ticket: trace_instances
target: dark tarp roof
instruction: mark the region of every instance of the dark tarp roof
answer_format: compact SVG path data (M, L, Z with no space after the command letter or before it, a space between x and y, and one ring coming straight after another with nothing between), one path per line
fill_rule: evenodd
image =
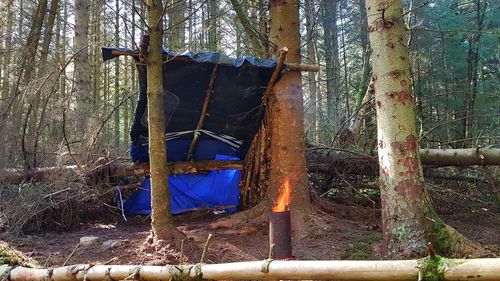
M262 96L276 64L275 60L247 57L234 59L215 52L204 52L196 53L188 52L177 54L164 49L164 56L167 61L164 65L164 76L165 102L167 142L168 148L173 147L177 151L169 151L169 160L176 161L186 160L187 148L192 138L198 122L209 83L214 66L218 65L216 76L203 128L206 132L201 134L199 143L196 149L195 160L202 160L213 159L214 154L221 153L228 155L228 144L233 152L232 156L243 158L253 137L259 128L263 115ZM147 127L145 115L147 111L146 66L137 64L140 84L140 92L131 132L132 142L136 145L147 143ZM104 61L121 55L116 53L133 53L134 51L121 48L102 48ZM197 153L205 150L214 152L209 154Z

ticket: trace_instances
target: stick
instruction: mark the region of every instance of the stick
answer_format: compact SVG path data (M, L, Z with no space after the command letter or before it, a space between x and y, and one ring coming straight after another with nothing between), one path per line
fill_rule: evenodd
M206 242L203 249L202 255L200 259L200 263L203 263L205 259L207 251L208 251L209 244L212 237L212 234L209 234L207 238Z
M199 130L203 129L204 122L206 115L209 101L211 97L213 90L213 86L216 78L216 74L218 67L217 63L215 65L212 72L211 77L206 93L205 99L202 108L198 123L197 124L196 130L194 132L193 138L190 145L188 151L187 158L188 162L193 160L193 155L196 144L199 138L200 134Z
M63 266L67 266L66 265L70 259L76 252L78 249L80 245L80 243L78 243L67 258L63 264Z
M280 74L282 69L288 52L288 48L287 47L283 47L280 53L279 60L278 58L277 64L274 70L266 88L266 90L262 98L265 102L272 91L273 88Z

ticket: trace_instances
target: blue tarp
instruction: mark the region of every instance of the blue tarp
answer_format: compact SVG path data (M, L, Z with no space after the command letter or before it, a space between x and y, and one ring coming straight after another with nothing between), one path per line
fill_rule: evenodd
M237 170L224 170L222 171L213 171L206 174L180 174L169 177L169 187L171 198L171 210L172 214L180 214L198 208L205 208L225 206L233 206L225 210L231 212L235 212L239 199L239 191L238 187L241 176L241 172ZM128 198L123 204L123 208L125 216L138 215L147 215L151 214L150 185L149 177L142 182L141 187ZM215 160L238 160L238 158L221 155L217 155Z

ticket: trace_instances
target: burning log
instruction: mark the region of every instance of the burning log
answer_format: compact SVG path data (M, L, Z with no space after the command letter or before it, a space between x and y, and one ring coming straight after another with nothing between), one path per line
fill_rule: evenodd
M286 177L284 182L280 188L279 194L275 204L270 213L269 230L269 239L270 247L274 247L274 258L282 260L287 260L294 259L292 252L291 227L291 219L289 207L291 200L291 189L289 177Z
M355 281L414 281L423 275L422 263L418 260L370 261L316 261L273 261L269 263L268 272L263 271L262 267L267 261L240 262L221 264L174 265L159 266L129 265L77 265L48 269L38 269L19 267L0 266L0 276L6 280L15 281L77 281L90 280L94 281L115 280L138 280L149 281L172 280L322 280ZM440 280L454 281L465 280L474 280L495 281L500 280L500 258L472 259L443 259L439 264Z

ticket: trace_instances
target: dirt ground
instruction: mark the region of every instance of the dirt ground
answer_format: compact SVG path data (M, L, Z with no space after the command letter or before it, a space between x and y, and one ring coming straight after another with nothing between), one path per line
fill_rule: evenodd
M19 250L42 266L60 266L64 264L91 263L160 265L199 262L203 247L209 234L213 236L207 251L206 263L219 263L240 261L261 260L268 256L268 228L265 224L249 227L230 229L209 229L209 225L222 216L205 213L192 213L175 217L177 226L187 237L183 244L182 249L168 245L152 245L147 242L150 221L144 217L132 217L126 222L118 216L109 216L103 221L84 224L79 230L63 233L48 233L37 235L4 238L3 242ZM377 249L380 243L380 232L378 211L371 208L334 203L330 203L316 207L321 221L315 224L320 228L301 241L293 241L293 254L299 259L325 260L330 259L378 259ZM500 254L500 216L487 210L480 210L475 212L447 214L441 214L445 221L472 239L478 241L491 251ZM83 236L98 236L103 240L98 245L84 248L77 246Z

